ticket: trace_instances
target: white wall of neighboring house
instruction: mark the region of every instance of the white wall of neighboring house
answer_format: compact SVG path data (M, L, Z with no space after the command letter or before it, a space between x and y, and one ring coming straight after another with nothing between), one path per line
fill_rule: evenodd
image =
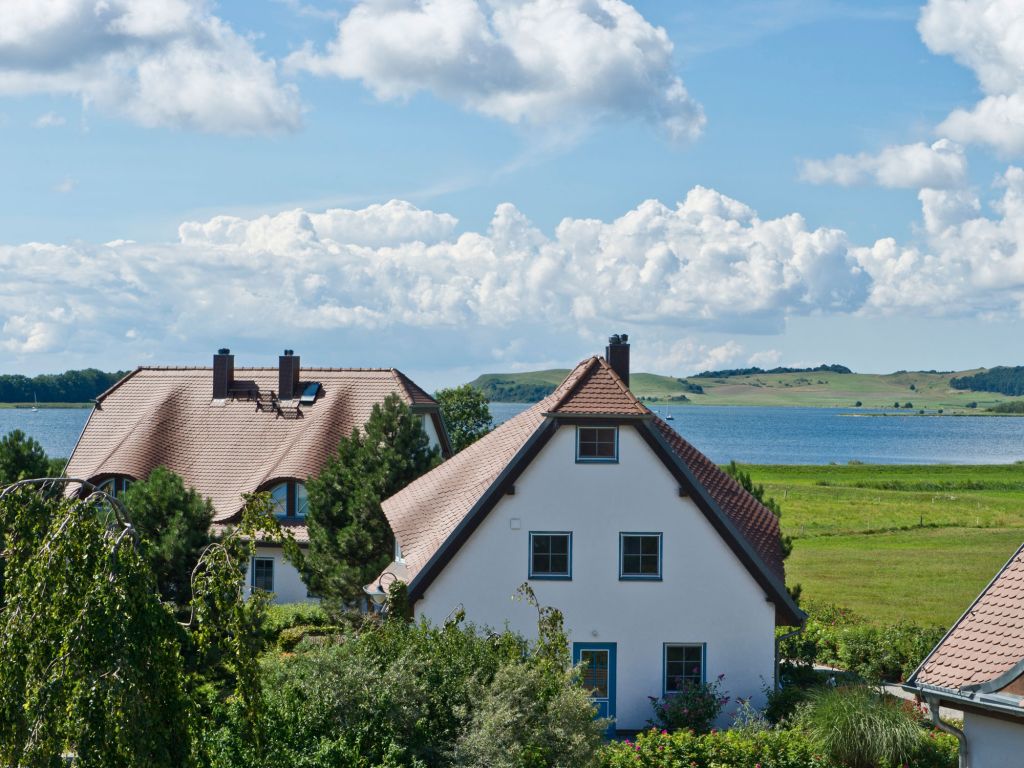
M422 426L428 437L430 446L433 448L440 448L440 439L434 424L433 418L428 414L425 414L420 417Z
M1012 722L969 712L964 712L964 729L967 740L971 768L1004 768L1020 765L1024 762L1024 721Z
M281 547L257 547L256 558L269 558L273 560L274 597L273 603L289 603L304 602L315 600L307 595L307 588L296 568L285 558ZM251 560L246 573L246 594L248 595L252 587L252 564Z
M706 643L706 680L725 674L722 684L733 700L724 712L732 712L737 697L751 697L755 706L763 703L763 687L773 684L775 607L690 498L680 498L676 480L632 426L621 426L618 464L576 464L574 426L562 426L515 483L515 493L502 499L433 582L416 606L416 614L440 623L461 603L468 621L501 629L505 625L528 636L536 637L536 610L511 598L519 585L528 580L529 531L572 531L572 581L529 581L541 603L562 609L571 642L617 643L616 700L617 728L644 729L652 713L648 696L662 695L664 643ZM619 581L619 532L663 532L663 581Z

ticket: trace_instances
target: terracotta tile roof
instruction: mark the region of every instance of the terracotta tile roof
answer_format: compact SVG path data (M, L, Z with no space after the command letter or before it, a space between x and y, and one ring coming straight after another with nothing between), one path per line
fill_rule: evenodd
M409 405L436 404L426 393L395 369L301 368L302 382L320 381L323 391L314 404L301 407L302 418L281 418L271 411L257 411L254 401L237 399L213 403L211 368L139 368L98 398L98 406L91 414L66 470L69 476L93 479L110 473L143 479L157 466L166 466L183 477L186 483L214 502L216 522L226 520L241 510L241 493L254 491L277 479L302 479L318 473L343 436L366 423L373 406L395 391ZM277 368L235 368L235 383L250 382L263 393L278 390ZM308 539L303 525L294 531L300 540Z
M908 684L956 691L993 682L1024 661L1024 547L1021 547L915 672Z
M781 582L785 582L780 529L778 518L733 479L660 418L656 418L654 423L666 441L683 461L722 511L756 552L764 563Z
M416 577L546 420L546 415L579 417L592 415L645 416L651 419L670 447L679 457L761 559L771 574L784 584L784 574L778 522L774 515L720 469L638 401L603 359L594 357L581 362L552 394L510 420L384 502L383 508L402 549L409 579Z
M551 408L551 412L563 415L585 415L646 416L652 413L640 403L620 378L603 358L593 357L581 364L587 367L575 383L555 406Z

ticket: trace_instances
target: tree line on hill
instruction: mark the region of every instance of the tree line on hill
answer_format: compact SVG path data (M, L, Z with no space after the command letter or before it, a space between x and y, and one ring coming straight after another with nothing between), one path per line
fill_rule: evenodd
M992 392L1010 396L1024 395L1024 366L1007 367L1002 365L969 376L955 377L950 380L950 386L955 389Z
M732 369L726 369L714 371L704 371L695 375L696 378L725 378L739 376L770 374L806 373L828 372L842 374L849 374L854 372L849 368L839 364L824 364L814 367L797 368L787 367L777 367L770 369L755 367Z
M9 403L27 403L37 400L41 403L76 403L89 402L108 389L126 375L125 371L105 372L92 368L80 370L70 370L60 374L44 374L33 377L10 374L0 375L0 402Z

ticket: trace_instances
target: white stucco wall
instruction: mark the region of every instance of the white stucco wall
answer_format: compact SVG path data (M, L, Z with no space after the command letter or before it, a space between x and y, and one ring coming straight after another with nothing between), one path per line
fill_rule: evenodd
M1024 764L1024 721L1011 722L965 711L963 729L968 741L970 768L1007 768Z
M661 696L663 643L706 643L707 680L724 673L723 687L731 697L752 697L756 705L763 701L762 687L772 684L774 669L774 606L692 501L679 496L676 480L631 425L620 428L620 459L618 464L575 464L575 428L563 425L516 482L514 494L503 498L431 585L416 606L416 614L440 623L461 603L470 622L500 628L505 625L530 637L536 635L536 611L511 599L517 587L528 579L529 531L573 531L572 581L530 581L540 603L562 609L571 641L617 643L617 726L622 729L643 729L652 715L648 696ZM663 532L663 580L659 582L618 580L619 532Z
M428 437L430 446L440 449L440 440L432 418L429 414L425 414L420 417L422 426Z
M307 596L307 588L296 568L285 558L281 547L257 547L256 557L273 559L274 590L273 603L290 603L311 601L316 599ZM245 575L246 595L251 590L252 578L252 564L251 560Z

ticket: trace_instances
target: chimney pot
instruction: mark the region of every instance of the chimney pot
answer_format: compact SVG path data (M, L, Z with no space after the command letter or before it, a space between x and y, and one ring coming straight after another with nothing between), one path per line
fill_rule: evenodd
M628 343L628 334L611 334L606 351L605 358L609 365L628 387L630 380L630 347Z
M220 348L213 358L213 399L218 400L226 399L233 384L234 364L234 357L228 348Z
M290 349L285 349L279 360L279 378L278 397L282 400L291 400L300 396L300 358Z

